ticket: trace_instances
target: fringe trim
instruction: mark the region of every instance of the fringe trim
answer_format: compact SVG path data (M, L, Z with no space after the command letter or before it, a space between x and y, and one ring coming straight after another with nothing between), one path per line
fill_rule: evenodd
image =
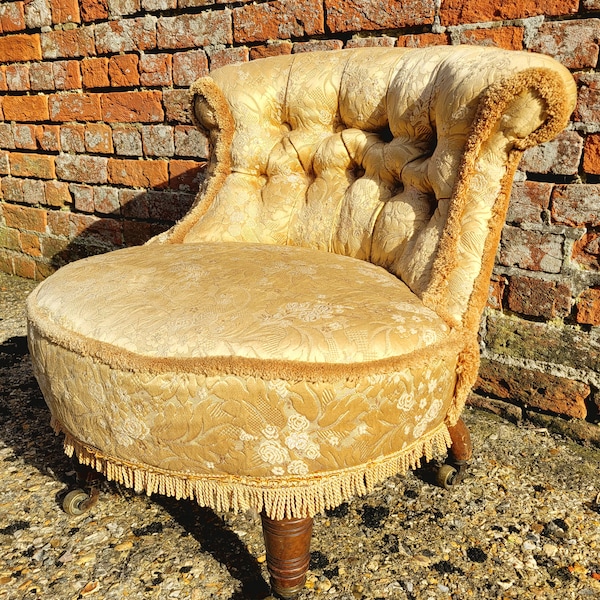
M101 472L106 478L148 495L155 493L180 499L191 499L218 512L243 511L252 508L265 512L269 518L276 520L287 518L306 518L335 507L355 496L362 496L371 492L375 486L390 477L419 467L423 457L430 461L435 455L446 452L451 445L451 441L447 426L443 423L406 449L356 467L301 477L240 477L224 475L197 475L183 472L165 471L154 467L132 464L114 457L109 457L81 442L64 429L53 416L51 423L56 433L65 433L64 448L66 454L71 457L75 455L79 462Z

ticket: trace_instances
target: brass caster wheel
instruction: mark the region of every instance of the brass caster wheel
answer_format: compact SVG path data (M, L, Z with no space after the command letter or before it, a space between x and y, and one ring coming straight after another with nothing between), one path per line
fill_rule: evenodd
M63 509L68 515L77 516L84 514L90 507L89 505L90 495L81 489L76 489L67 493L63 500L62 505Z
M450 464L443 464L438 468L436 475L436 484L445 489L451 489L454 485L458 483L458 470Z

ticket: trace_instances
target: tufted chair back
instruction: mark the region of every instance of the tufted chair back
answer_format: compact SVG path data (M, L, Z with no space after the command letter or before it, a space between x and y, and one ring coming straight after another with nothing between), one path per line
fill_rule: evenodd
M510 185L522 150L556 134L564 125L566 107L572 105L576 92L570 74L546 56L466 46L418 49L374 48L283 56L220 69L195 84L194 112L199 126L207 132L215 148L210 176L198 197L203 201L163 238L173 242L243 241L308 247L358 258L383 267L404 281L421 300L452 324L476 327L484 302L495 250L510 191ZM567 86L569 98L555 91Z

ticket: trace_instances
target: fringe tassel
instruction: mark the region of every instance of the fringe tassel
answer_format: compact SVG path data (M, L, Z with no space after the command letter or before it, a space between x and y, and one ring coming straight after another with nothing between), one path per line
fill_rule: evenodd
M148 495L157 494L183 499L191 499L218 512L243 511L253 508L264 512L272 519L311 517L328 509L334 508L355 496L362 496L372 491L377 484L394 475L404 473L419 466L423 457L430 461L436 453L443 453L450 447L451 441L446 425L442 423L426 437L421 439L405 450L358 467L303 477L273 478L197 475L167 471L140 465L133 465L112 457L107 457L72 436L53 418L51 423L55 431L65 433L64 448L67 455L75 455L80 462L102 473L106 478Z

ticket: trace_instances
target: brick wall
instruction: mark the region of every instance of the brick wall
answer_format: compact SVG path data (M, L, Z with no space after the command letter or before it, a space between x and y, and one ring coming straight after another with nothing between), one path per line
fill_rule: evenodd
M546 52L574 71L581 92L571 127L557 141L528 153L521 166L490 292L490 306L482 322L483 361L478 390L521 411L534 410L595 421L600 411L600 76L597 71L600 31L600 0L526 0L504 3L487 0L278 0L266 2L191 0L13 0L0 3L0 270L41 280L61 264L84 256L142 242L171 225L191 204L206 157L206 140L191 125L187 104L189 83L213 68L229 63L278 54L370 45L419 47L427 45L469 43Z

